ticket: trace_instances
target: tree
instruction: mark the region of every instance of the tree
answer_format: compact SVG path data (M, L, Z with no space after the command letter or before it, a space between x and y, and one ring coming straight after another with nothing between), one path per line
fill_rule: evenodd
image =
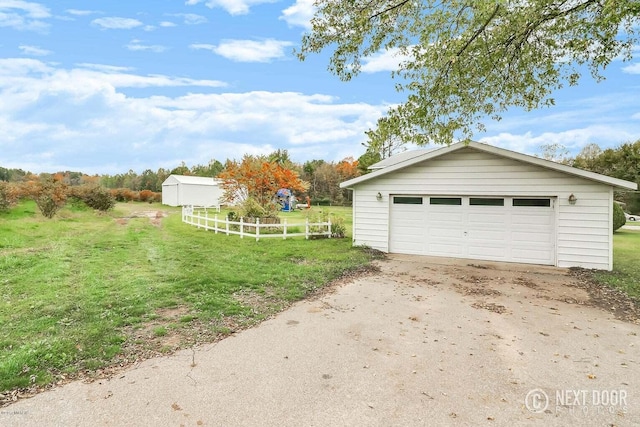
M601 149L598 145L594 143L590 143L584 147L578 154L575 158L573 162L573 167L594 171L597 160L602 153Z
M195 176L206 177L214 177L224 170L224 166L219 160L211 159L207 165L196 165L191 168L191 174Z
M257 156L245 155L241 162L227 160L224 171L219 174L218 178L223 179L222 188L226 191L223 197L226 202L241 203L252 197L261 207L267 207L272 201L278 189L287 188L294 192L303 192L307 190L308 184L300 179L298 173L279 164L271 162L264 156Z
M540 145L540 157L546 160L553 161L559 163L569 165L574 161L569 157L569 152L567 148L563 145L559 143L545 143Z
M34 200L42 215L49 219L53 218L58 211L65 205L67 197L67 185L60 181L44 177L36 181L29 181L26 186L26 193Z
M370 166L381 161L382 160L381 155L377 152L373 152L368 150L358 158L358 168L361 174L365 174L371 172L369 169Z
M392 156L392 155L405 150L404 146L406 142L393 132L388 118L384 117L379 120L379 127L374 130L370 130L365 132L368 138L367 142L362 144L367 148L367 152L378 153L381 160Z
M603 79L601 72L614 58L632 59L633 45L639 42L640 1L634 0L531 0L527 1L409 0L318 0L311 31L303 36L301 49L297 53L301 60L326 48L334 48L328 69L346 82L361 71L363 60L382 51L395 55L400 65L391 75L397 79L396 89L409 94L404 102L390 109L387 117L379 120L377 132L395 135L403 140L421 145L431 142L449 144L455 139L470 139L476 130L484 130L483 120L488 117L498 120L510 106L530 110L555 104L551 93L565 85L577 85L585 66L596 81Z
M190 175L190 171L185 162L183 160L179 166L171 170L171 174L180 175Z
M626 143L614 148L610 148L603 151L595 144L587 145L576 157L573 163L573 167L578 167L583 169L640 184L640 140L633 143ZM615 199L625 203L627 210L633 213L640 212L640 192L635 192L628 191L624 192L614 192Z

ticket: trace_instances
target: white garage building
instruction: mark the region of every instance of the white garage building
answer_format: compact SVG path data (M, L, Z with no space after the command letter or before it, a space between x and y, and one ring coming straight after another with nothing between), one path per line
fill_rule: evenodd
M171 206L181 206L190 205L208 207L219 207L224 191L221 186L222 181L214 178L193 176L175 175L171 175L162 183L162 203Z
M551 265L562 267L579 267L611 270L613 261L613 189L637 190L636 184L480 143L472 142L467 144L461 143L438 149L409 151L384 160L371 167L373 172L342 183L340 187L353 189L353 237L355 245L364 245L387 252Z

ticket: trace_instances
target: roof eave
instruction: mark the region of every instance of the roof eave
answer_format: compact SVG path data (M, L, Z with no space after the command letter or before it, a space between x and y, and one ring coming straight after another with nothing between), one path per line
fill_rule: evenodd
M431 151L426 152L423 154L384 168L376 170L368 174L340 183L340 188L348 188L361 183L412 165L424 161L447 154L454 151L467 148L473 148L500 156L550 169L609 185L618 188L633 190L637 190L637 184L632 182L610 177L592 172L586 171L569 166L504 149L473 141L471 142L461 142L445 147Z

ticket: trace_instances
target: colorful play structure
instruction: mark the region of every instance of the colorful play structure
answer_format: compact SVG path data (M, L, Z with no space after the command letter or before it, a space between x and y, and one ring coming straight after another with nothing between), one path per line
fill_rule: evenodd
M275 202L281 206L281 211L286 212L290 212L295 210L296 208L301 209L308 209L311 207L310 198L308 195L306 198L306 204L298 204L296 198L290 190L285 188L280 188L276 193L275 198Z

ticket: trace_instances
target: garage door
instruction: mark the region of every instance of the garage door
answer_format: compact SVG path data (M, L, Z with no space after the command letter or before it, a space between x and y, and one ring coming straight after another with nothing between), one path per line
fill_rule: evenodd
M390 231L389 242L390 252L514 262L555 265L555 231L554 198L442 196L403 196L391 196Z

